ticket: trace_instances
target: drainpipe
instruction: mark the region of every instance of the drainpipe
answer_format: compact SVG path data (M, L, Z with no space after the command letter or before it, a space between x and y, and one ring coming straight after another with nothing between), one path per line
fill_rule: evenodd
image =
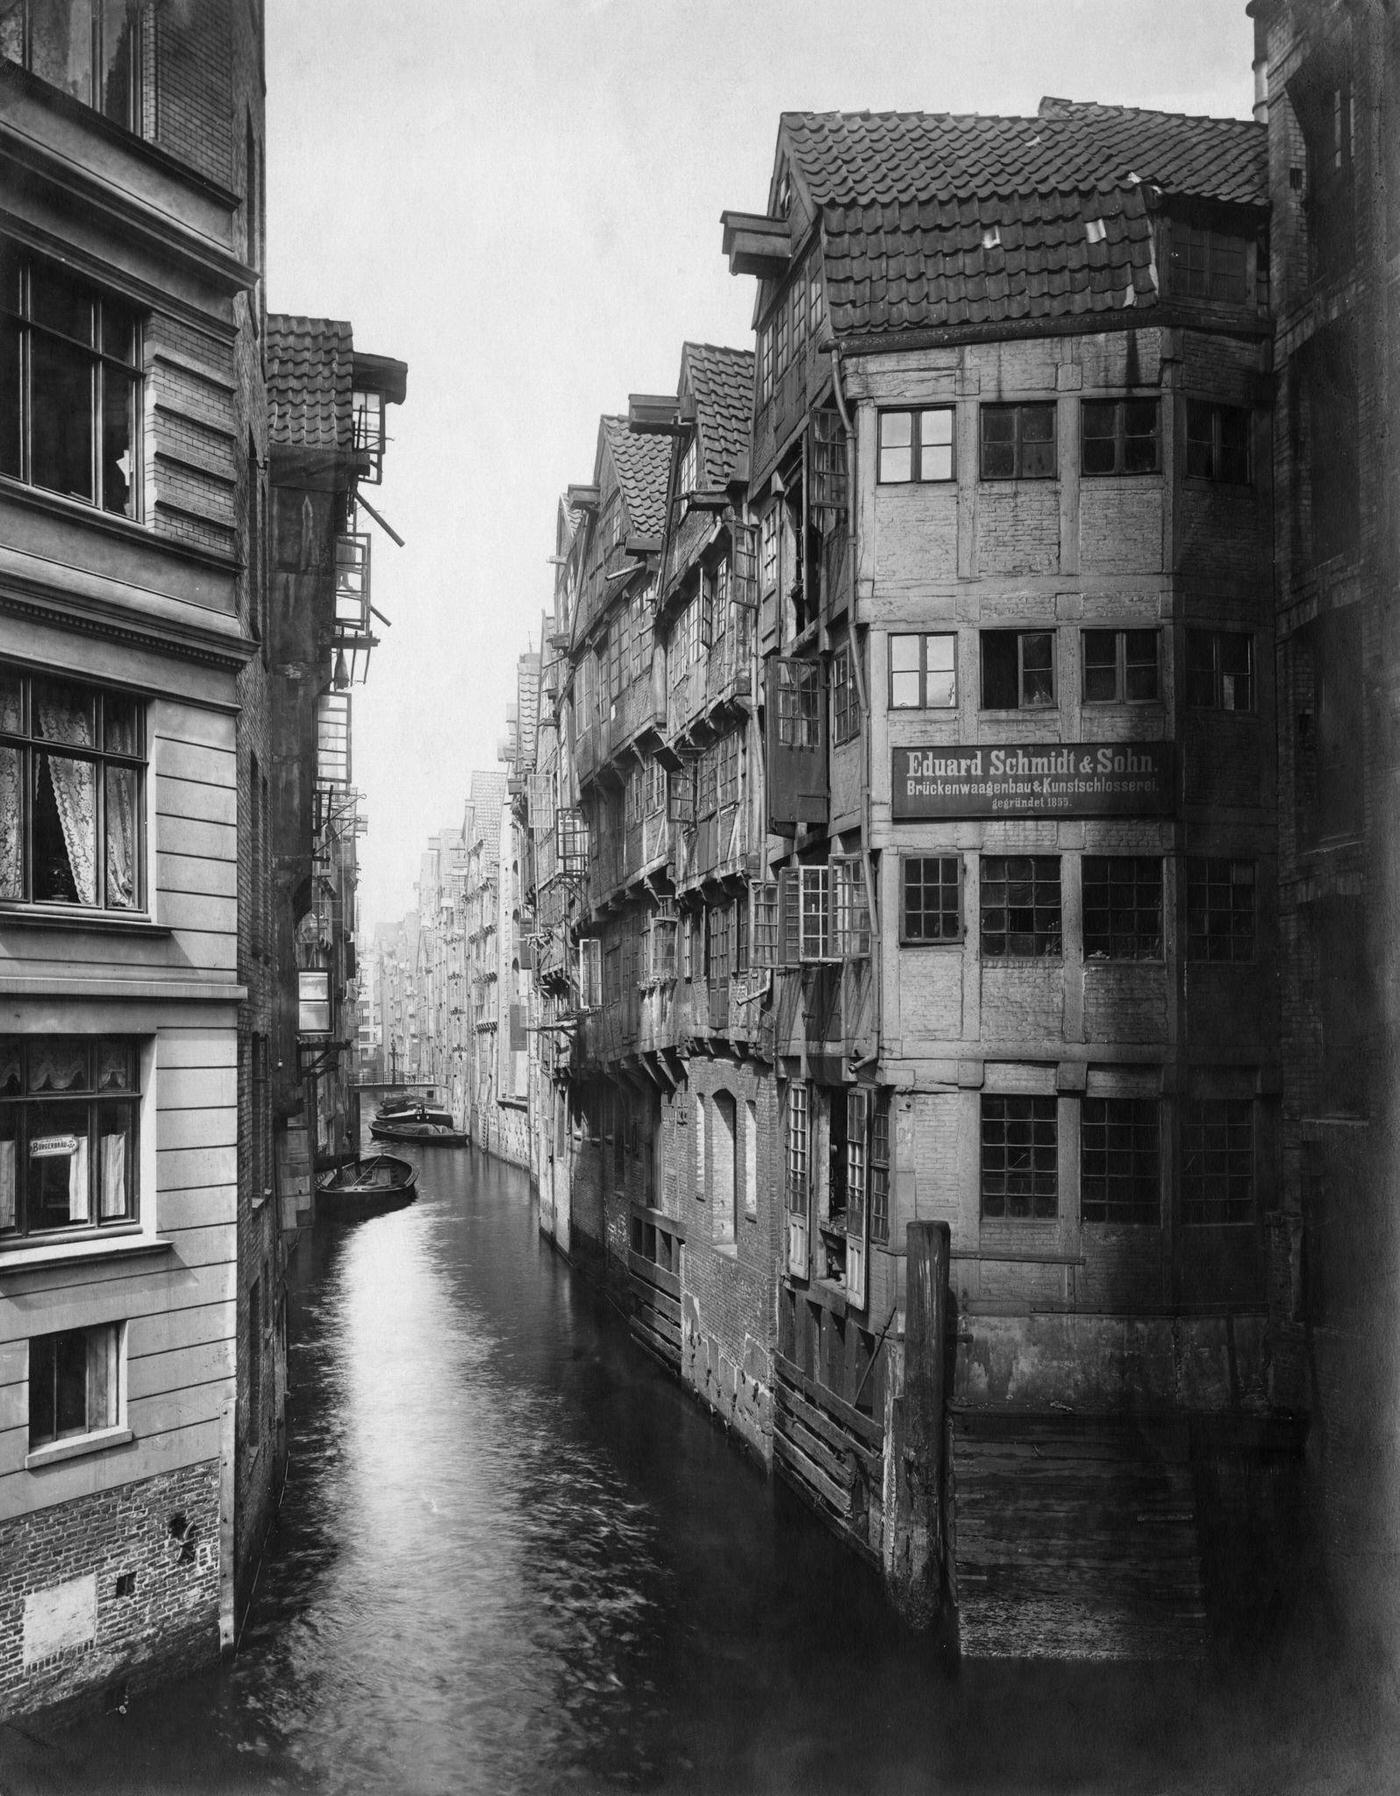
M862 837L861 862L871 926L871 1012L874 1047L872 1053L857 1062L861 1067L878 1058L881 1033L882 993L882 942L870 854L871 810L871 715L860 643L856 634L859 618L855 557L856 551L856 443L854 427L843 390L840 343L831 344L833 391L845 434L848 499L848 529L850 542L851 576L848 603L853 666L859 702L864 720L861 801Z

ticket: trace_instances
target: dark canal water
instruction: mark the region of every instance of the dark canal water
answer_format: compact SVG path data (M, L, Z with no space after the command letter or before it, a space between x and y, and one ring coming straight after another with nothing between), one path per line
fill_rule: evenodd
M524 1177L467 1152L427 1151L419 1203L399 1213L316 1230L297 1250L290 1322L292 1474L237 1659L129 1707L42 1741L17 1772L0 1758L0 1790L481 1792L488 1796L580 1790L812 1793L962 1791L1307 1792L1396 1789L1356 1691L1341 1678L1318 1701L1317 1668L1300 1650L1178 1670L965 1666L955 1682L894 1626L871 1579L631 1345L622 1321L539 1239Z

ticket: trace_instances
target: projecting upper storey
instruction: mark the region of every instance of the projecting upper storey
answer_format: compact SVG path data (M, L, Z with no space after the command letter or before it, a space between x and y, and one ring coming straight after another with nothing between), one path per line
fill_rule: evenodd
M1254 333L1267 328L1267 138L1263 124L1201 118L1046 98L1034 118L918 114L783 114L766 215L724 214L724 244L732 272L759 276L754 472L758 477L786 423L819 396L826 343L864 351L991 337L1188 321Z
M404 403L408 373L404 362L355 352L351 325L343 321L273 314L268 316L266 354L270 441L284 464L298 463L301 476L313 487L347 488L353 479L378 483L385 444L385 406Z

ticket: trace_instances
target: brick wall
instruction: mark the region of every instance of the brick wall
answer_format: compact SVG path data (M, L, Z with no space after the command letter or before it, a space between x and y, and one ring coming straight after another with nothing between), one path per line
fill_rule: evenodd
M236 10L225 0L185 0L181 5L163 5L158 11L156 50L158 71L157 140L161 147L215 182L227 186L234 182L233 148L243 133L233 131L228 102L234 70L233 18Z
M71 1698L141 1681L141 1672L177 1660L185 1671L218 1655L220 1566L219 1465L216 1459L0 1522L0 1719L13 1719ZM45 1630L44 1615L56 1587L92 1579L87 1595L95 1604L91 1634L80 1623L67 1630L71 1643L30 1664L45 1641L63 1638ZM118 1594L118 1579L130 1579L129 1594ZM70 1606L85 1610L82 1590Z

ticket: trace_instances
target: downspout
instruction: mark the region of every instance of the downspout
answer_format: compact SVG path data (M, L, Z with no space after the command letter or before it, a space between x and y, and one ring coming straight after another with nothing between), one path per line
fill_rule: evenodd
M881 1034L882 991L882 941L870 853L871 815L871 719L861 643L857 636L859 618L856 567L856 436L842 385L840 344L833 341L831 352L834 395L843 425L846 447L847 488L850 547L849 626L857 694L864 722L861 776L862 868L871 927L871 990L873 1045L871 1054L858 1061L861 1067L878 1057Z

